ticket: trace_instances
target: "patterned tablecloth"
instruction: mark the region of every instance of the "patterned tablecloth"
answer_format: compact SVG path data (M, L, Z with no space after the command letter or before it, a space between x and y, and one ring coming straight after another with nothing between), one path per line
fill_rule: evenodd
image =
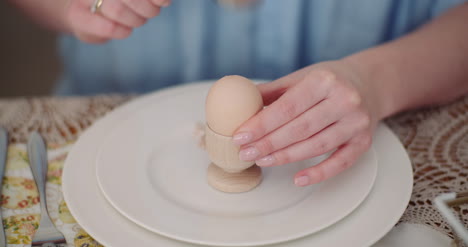
M32 236L38 225L40 215L38 193L29 166L25 143L30 132L36 130L44 136L48 144L49 154L49 166L47 186L47 199L50 214L58 228L64 233L70 246L101 246L88 235L77 223L68 210L61 191L61 175L66 155L82 132L96 120L121 104L136 96L104 95L103 96L62 98L25 98L0 100L0 125L8 129L10 140L7 165L3 185L3 192L1 196L3 220L8 239L8 245L17 247L30 246ZM459 192L468 190L468 96L453 103L444 106L410 112L390 118L386 122L402 141L413 163L414 177L414 187L410 203L400 221L402 222L427 225L453 238L452 230L433 205L433 198L443 192ZM455 213L465 225L468 225L468 204L453 208Z

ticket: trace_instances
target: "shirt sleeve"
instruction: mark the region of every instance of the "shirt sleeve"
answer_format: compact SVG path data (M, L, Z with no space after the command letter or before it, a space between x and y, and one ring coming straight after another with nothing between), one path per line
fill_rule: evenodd
M468 2L468 0L434 0L434 3L431 12L431 17L434 18L439 16L446 12L448 10L452 8L460 5L464 3Z

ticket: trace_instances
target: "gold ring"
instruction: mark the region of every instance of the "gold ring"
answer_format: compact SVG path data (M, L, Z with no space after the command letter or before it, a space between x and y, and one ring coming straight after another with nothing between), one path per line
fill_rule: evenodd
M91 7L90 9L92 13L97 13L100 9L103 3L103 0L94 0L94 2Z

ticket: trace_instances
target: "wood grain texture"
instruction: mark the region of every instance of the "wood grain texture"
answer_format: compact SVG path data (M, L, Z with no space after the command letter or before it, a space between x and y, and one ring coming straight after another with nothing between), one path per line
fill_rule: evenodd
M240 172L244 170L253 165L256 162L246 162L239 159L239 146L234 145L232 141L232 137L225 136L218 134L212 130L208 125L205 125L205 140L206 150L208 153L210 160L215 164L220 167L227 172L233 173Z
M225 171L219 167L211 163L207 171L207 176L208 184L214 188L220 191L230 193L238 193L250 191L260 184L262 177L262 173L261 168L255 165L247 169L237 173L230 173Z
M237 193L250 191L254 188L261 182L262 176L261 170L253 161L249 162L241 161L239 158L239 146L234 145L232 141L232 137L225 136L215 133L206 123L205 128L205 141L206 149L212 162L208 168L207 175L208 183L214 188L221 191L229 193Z

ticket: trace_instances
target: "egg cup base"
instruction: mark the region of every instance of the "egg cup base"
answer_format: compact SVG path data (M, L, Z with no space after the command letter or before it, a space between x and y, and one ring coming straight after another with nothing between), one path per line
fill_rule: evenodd
M207 170L207 180L209 185L215 189L223 192L230 193L240 193L249 191L253 189L259 185L262 179L262 171L260 167L254 165L242 171L235 173L226 172L215 164L211 163Z

